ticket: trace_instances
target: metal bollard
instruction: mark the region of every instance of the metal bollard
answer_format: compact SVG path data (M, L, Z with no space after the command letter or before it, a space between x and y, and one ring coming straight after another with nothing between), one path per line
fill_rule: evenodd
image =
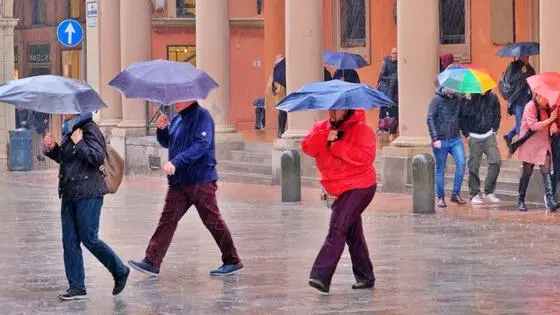
M301 165L299 152L296 150L287 150L282 153L281 158L281 184L282 202L297 202L301 201Z
M435 162L433 157L428 154L418 154L413 158L412 165L412 184L413 206L413 213L424 214L431 213L435 213Z

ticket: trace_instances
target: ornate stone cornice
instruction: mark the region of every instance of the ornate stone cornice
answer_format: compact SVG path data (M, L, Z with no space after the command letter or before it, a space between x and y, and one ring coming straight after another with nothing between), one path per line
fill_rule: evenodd
M152 26L156 28L160 28L164 27L171 28L196 28L196 22L195 18L171 18L165 17L163 18L152 18ZM260 29L264 28L264 18L230 18L230 28L239 28Z

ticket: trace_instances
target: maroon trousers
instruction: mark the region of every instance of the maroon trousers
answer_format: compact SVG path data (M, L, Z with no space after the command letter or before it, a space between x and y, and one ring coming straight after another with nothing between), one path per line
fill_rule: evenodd
M339 196L333 203L328 234L324 243L315 261L311 271L310 278L321 281L326 287L330 287L331 280L344 249L346 243L348 246L352 263L354 275L357 281L367 281L374 280L373 265L370 259L368 250L362 227L361 213L365 210L372 200L375 194L376 189L376 185L365 189L356 189L348 191Z
M146 260L159 268L169 247L178 224L180 220L191 206L195 206L204 225L209 230L220 249L222 254L222 260L224 264L235 264L240 262L231 234L220 213L216 198L217 184L214 182L196 185L169 186L165 202L164 208L155 232L152 237L146 250Z

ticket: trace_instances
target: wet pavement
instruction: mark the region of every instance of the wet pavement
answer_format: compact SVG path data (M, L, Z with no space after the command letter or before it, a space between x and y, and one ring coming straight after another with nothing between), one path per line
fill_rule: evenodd
M541 209L534 209L525 214L510 210L513 205L450 208L433 215L416 216L411 214L410 196L379 194L363 219L377 278L374 291L352 291L353 281L349 256L345 252L334 278L329 296L323 296L307 286L309 270L327 230L329 212L318 200L318 190L304 189L304 201L300 204L283 204L278 201L280 194L278 187L270 187L221 183L219 194L221 208L246 268L240 275L223 278L211 278L207 272L220 264L218 248L194 211L189 211L181 222L157 280L133 271L126 291L117 297L111 297L112 277L88 252L84 250L89 300L60 303L55 296L66 288L62 259L59 202L56 197L56 173L48 171L28 173L0 173L0 194L2 202L0 216L0 314L326 314L341 313L366 314L560 314L560 214L550 214ZM161 178L127 178L118 194L107 197L102 215L101 236L124 260L141 258L161 212L165 183Z

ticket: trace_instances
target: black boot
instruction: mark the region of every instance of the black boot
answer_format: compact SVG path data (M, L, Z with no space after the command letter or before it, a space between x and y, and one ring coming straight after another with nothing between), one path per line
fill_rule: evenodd
M522 175L520 179L518 191L518 196L517 209L521 211L526 211L528 210L525 204L525 198L530 178L530 174L529 176Z
M552 212L556 211L559 207L555 199L555 197L553 189L552 177L550 173L545 173L547 174L543 174L543 179L545 191L545 195L544 197L545 203L545 207Z

